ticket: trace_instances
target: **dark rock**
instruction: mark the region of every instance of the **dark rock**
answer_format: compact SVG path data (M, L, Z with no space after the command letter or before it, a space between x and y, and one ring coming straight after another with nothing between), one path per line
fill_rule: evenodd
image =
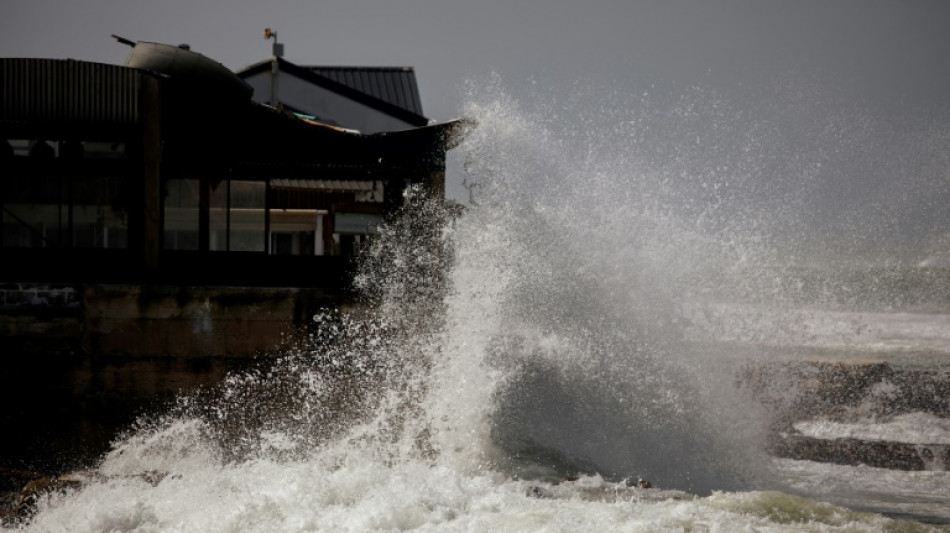
M770 444L770 452L778 457L848 465L865 465L880 468L911 471L930 470L950 470L950 445L924 445L879 441L866 441L855 439L837 439L829 440L812 438L800 435L776 435Z
M748 391L772 412L773 429L778 432L790 432L793 422L821 417L846 420L850 417L874 417L891 416L913 412L925 412L944 417L950 416L950 371L945 368L918 369L896 367L888 363L855 361L850 362L804 361L751 365L739 374L739 386Z
M98 473L74 472L55 477L44 477L31 481L25 485L15 499L12 514L18 520L28 520L35 514L38 502L52 494L64 494L70 491L78 490L91 481L99 478Z
M623 480L624 485L628 487L635 487L643 489L651 488L653 487L651 482L647 480L640 478L636 478L630 477Z
M800 361L749 365L739 376L739 386L747 390L771 412L771 436L768 445L770 453L779 457L849 465L866 465L881 468L904 470L950 470L950 445L928 445L849 439L816 439L799 434L793 427L796 422L821 418L845 422L861 419L884 419L906 413L923 412L942 417L950 417L950 371L945 367L931 368L905 367L879 362L851 361Z
M552 498L553 494L545 488L535 485L530 485L526 490L526 496L530 497L543 498Z

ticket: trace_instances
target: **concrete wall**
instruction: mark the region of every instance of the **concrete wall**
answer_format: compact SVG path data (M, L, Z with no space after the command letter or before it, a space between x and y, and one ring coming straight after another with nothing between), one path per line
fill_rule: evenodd
M248 357L275 352L287 344L296 328L307 325L314 311L324 308L346 306L341 295L317 289L224 287L185 287L122 285L62 286L11 284L0 286L0 345L6 353L14 352L39 354L60 353L138 357Z
M83 466L107 450L112 439L142 414L158 412L179 394L218 382L230 372L250 367L258 357L272 356L290 344L316 311L326 308L354 308L343 296L315 289L106 285L69 286L0 284L0 414L0 467L53 472Z

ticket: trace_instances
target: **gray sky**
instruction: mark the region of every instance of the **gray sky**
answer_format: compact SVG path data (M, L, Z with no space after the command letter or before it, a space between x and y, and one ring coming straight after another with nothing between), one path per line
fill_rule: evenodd
M128 50L110 39L111 32L136 40L191 44L193 49L236 69L269 56L270 45L261 37L264 27L276 28L289 60L302 64L412 65L416 68L426 114L439 121L460 114L462 80L495 71L514 84L527 79L571 81L594 78L622 84L701 85L723 90L753 90L784 75L802 76L886 105L945 106L950 99L950 2L939 0L705 0L587 1L511 0L328 0L324 1L168 0L145 2L137 0L0 0L0 54L7 56L51 57L122 63Z
M690 171L705 183L710 179L735 182L733 175L711 176L708 167L736 165L749 169L748 194L761 198L799 195L802 230L872 245L882 238L942 249L950 257L950 153L950 0L559 0L353 0L295 1L239 0L28 0L0 0L0 56L67 58L121 64L129 50L109 37L112 32L134 40L185 44L235 70L270 56L270 42L263 39L264 27L276 29L290 61L300 64L408 65L415 66L426 115L441 122L462 115L465 81L497 73L519 101L554 97L594 100L577 89L579 83L622 94L678 95L699 89L729 104L728 124L665 121L663 111L642 137L653 139L654 146L639 149L660 159L693 159ZM768 147L758 156L736 162L742 136ZM696 130L710 132L699 148L680 149ZM459 177L450 174L448 190L456 199L466 197ZM606 121L617 113L604 106L591 115ZM760 118L743 122L741 117L757 114Z

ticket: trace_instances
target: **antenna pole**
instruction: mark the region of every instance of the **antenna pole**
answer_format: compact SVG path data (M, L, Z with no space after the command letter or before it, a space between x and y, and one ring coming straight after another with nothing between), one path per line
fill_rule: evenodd
M282 57L284 54L284 44L277 42L277 31L272 29L268 27L269 28L265 28L264 35L265 40L273 38L274 41L272 47L272 55L276 57Z

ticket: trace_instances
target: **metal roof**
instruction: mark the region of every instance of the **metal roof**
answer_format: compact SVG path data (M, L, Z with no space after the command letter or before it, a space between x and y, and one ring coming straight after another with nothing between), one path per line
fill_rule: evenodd
M54 122L133 124L139 120L139 91L142 77L150 75L141 71L119 66L81 61L28 58L0 58L0 122L15 121L39 123Z
M184 45L175 46L161 43L139 41L133 44L125 63L126 67L160 73L179 80L186 80L192 84L194 90L201 90L214 93L217 99L224 97L232 97L239 100L250 100L253 93L253 88L222 64L199 53L192 51ZM125 39L113 36L121 42L129 42Z
M411 67L364 67L342 66L299 66L280 57L272 57L235 72L237 76L244 79L257 74L270 71L275 61L281 70L321 87L339 94L402 120L416 127L428 125L429 119L422 114L422 107L414 71Z
M378 99L412 112L419 115L423 115L421 101L414 71L412 67L367 67L345 66L300 66L303 68L353 89L370 95Z

